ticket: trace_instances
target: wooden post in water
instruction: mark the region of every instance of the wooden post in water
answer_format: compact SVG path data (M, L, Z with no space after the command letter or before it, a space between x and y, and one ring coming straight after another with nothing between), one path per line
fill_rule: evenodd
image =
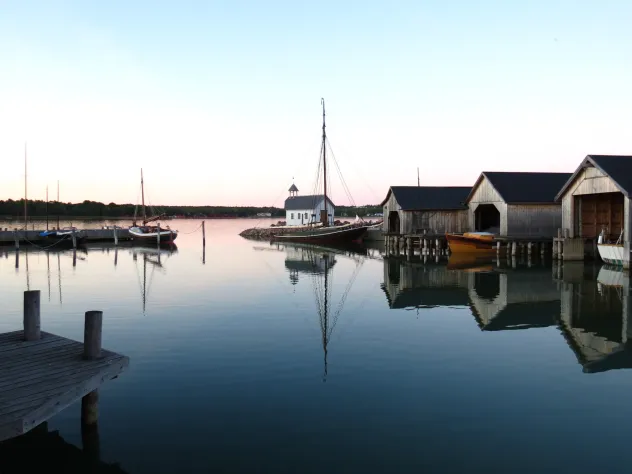
M205 247L206 240L205 235L205 221L202 221L202 229L203 243L203 247Z
M77 248L73 249L73 267L76 267L76 249Z
M40 290L24 291L23 317L24 333L24 339L27 341L32 341L39 340L41 336L40 331Z
M98 390L94 390L83 397L81 404L81 431L83 451L91 462L98 462L100 459L100 444L98 428L98 403L99 397Z
M115 224L113 231L114 243L116 245L118 245L118 241L117 228Z
M160 246L160 235L161 231L159 223L157 226L157 245Z
M18 229L14 230L15 248L17 250L19 250L19 236L17 230Z
M84 358L90 360L99 358L101 355L102 331L102 321L103 311L87 311L85 314L84 337Z
M75 232L74 228L72 231L72 239L73 249L76 249L77 243Z

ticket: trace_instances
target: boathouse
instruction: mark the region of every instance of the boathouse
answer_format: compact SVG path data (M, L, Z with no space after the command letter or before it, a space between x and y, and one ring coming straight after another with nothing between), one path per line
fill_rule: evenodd
M285 201L286 221L286 225L291 226L299 226L328 221L330 226L334 224L335 206L331 200L327 197L327 217L325 217L325 202L324 195L306 195L302 196L298 195L299 190L293 183L289 190L289 196Z
M443 234L447 232L466 232L468 224L468 213L465 201L472 187L391 186L384 200L381 204L383 211L383 231L392 234L419 234L425 232L429 234Z
M570 177L572 173L507 172L482 172L466 200L469 210L469 231L488 231L504 237L553 237L561 226L562 218L561 204L555 200L560 189Z
M569 238L579 238L592 247L602 229L605 229L607 239L616 241L621 235L627 254L630 250L631 218L630 193L632 189L632 156L598 155L588 155L559 191L556 197L562 206L562 227Z

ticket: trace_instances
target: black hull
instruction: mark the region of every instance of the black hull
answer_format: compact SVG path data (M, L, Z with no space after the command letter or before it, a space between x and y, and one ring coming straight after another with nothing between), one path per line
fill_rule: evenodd
M315 231L305 231L292 234L280 235L272 237L272 241L287 242L299 242L317 244L342 244L356 242L361 240L367 230L366 226L354 227L342 229L337 229L333 227Z

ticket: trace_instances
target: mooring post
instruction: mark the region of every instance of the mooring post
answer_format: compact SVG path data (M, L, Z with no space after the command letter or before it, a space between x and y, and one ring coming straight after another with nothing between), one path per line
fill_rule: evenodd
M113 230L114 244L117 245L118 245L118 241L117 228L115 225Z
M98 462L100 459L100 444L98 428L98 407L99 395L98 390L94 390L83 397L81 405L81 431L83 451L91 462Z
M497 241L496 246L497 255L499 255L501 250L501 242L499 241Z
M99 358L101 355L102 333L102 321L103 311L88 311L85 313L84 336L84 358L90 360Z
M77 248L73 249L73 267L76 267L76 249Z
M514 241L509 243L510 247L511 245L511 256L514 257L516 256L517 248L517 242Z
M72 232L71 237L72 235L72 242L73 248L76 248L77 241L76 240L75 230L73 228Z
M532 253L532 242L528 242L527 247L528 258L529 257L531 257Z
M157 226L157 237L156 242L157 240L157 245L160 246L160 235L161 231L159 223Z
M15 248L17 250L19 250L19 236L17 230L17 229L14 230Z
M203 247L204 247L206 242L205 233L205 221L202 221L202 229L203 243Z
M32 341L39 340L41 336L40 331L40 290L24 291L23 319L24 329L24 339L27 341Z

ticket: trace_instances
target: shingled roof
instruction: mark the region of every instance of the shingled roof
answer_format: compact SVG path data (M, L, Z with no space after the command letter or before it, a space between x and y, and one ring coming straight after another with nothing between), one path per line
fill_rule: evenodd
M592 165L611 178L624 195L629 198L632 191L632 156L622 155L587 155L579 166L556 195L556 200L559 200L581 172L584 169Z
M391 193L393 193L397 202L402 210L463 210L467 209L465 201L472 188L470 187L449 187L391 186L384 201L380 204L383 206L388 200Z
M313 209L320 204L324 197L323 195L306 195L300 196L288 197L285 201L284 210L308 210ZM335 207L332 201L328 197L328 202L329 206Z
M531 204L555 203L557 194L567 180L571 177L571 173L531 172L483 172L479 177L466 200L469 201L484 178L488 180L500 195L505 202L509 204L522 204L533 203Z

